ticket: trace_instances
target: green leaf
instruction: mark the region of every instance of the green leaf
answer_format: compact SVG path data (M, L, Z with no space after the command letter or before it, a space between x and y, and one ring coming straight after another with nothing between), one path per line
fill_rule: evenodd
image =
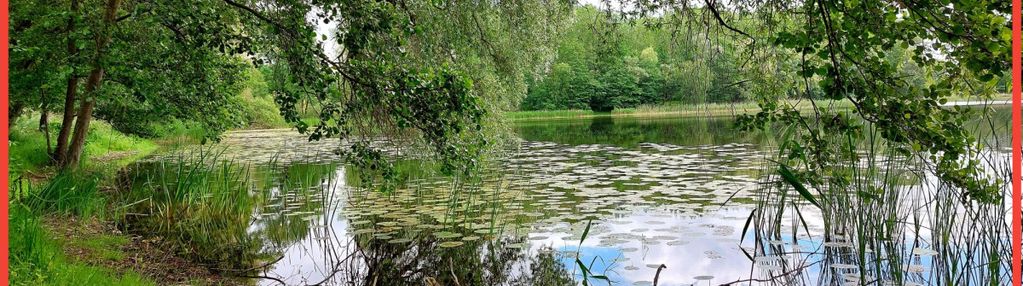
M741 231L740 241L740 243L745 236L747 232L753 218L757 209L753 209L747 219L744 225L742 232Z
M821 206L814 197L804 185L798 179L786 165L782 164L779 167L779 174L782 176L783 180L794 188L799 192L801 196L811 203L821 209Z
M587 225L582 234L580 240L580 244L585 240L590 230L592 223L592 219L588 221Z

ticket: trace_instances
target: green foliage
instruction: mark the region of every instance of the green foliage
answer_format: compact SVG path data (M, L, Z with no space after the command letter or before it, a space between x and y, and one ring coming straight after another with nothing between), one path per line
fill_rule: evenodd
M235 97L237 106L236 109L240 117L240 121L237 126L231 127L256 128L280 128L289 126L284 120L270 93L270 85L265 79L264 73L258 69L253 68L248 70L245 75L245 79L240 85L241 90L238 96Z
M746 93L741 71L732 55L739 48L730 42L708 42L700 35L693 35L693 41L670 41L676 31L652 26L660 19L654 17L639 19L629 25L614 19L609 20L607 14L591 6L576 7L572 21L558 47L558 56L548 72L531 83L528 94L520 106L520 110L589 109L605 113L614 108L629 108L644 104L656 104L671 101L681 101L689 103L722 102L737 102L744 99ZM719 48L714 49L706 48L711 44Z
M934 173L944 182L960 189L969 198L983 202L996 202L1001 199L1000 179L985 177L979 156L982 152L973 135L964 126L964 121L974 115L968 109L943 107L950 97L965 94L988 98L996 91L997 80L1007 69L1006 62L995 60L1009 52L1008 5L997 1L963 1L915 3L905 7L882 1L853 1L837 2L806 2L790 8L779 21L806 24L788 26L769 35L768 46L788 51L785 56L797 55L801 60L798 66L799 76L810 81L803 89L803 97L815 98L818 91L826 99L846 99L855 105L854 114L816 107L813 117L794 112L791 106L769 98L762 102L763 112L742 118L745 127L762 128L769 121L800 127L794 143L788 145L786 152L789 159L805 164L811 182L848 181L844 179L828 179L840 165L855 163L855 146L848 146L846 142L860 137L865 130L876 131L901 155L914 156L935 165ZM868 129L857 123L855 117L864 119L871 124ZM769 4L761 9L777 8ZM765 57L777 56L765 53Z
M253 15L275 30L298 31L294 33L277 33L273 38L286 48L272 55L282 60L280 66L275 66L273 92L285 118L313 140L335 137L355 141L367 140L382 133L394 140L426 144L445 165L449 172L475 169L488 139L482 129L489 119L488 112L507 108L524 90L523 77L539 64L554 33L543 32L556 26L557 20L568 9L566 3L541 1L503 2L458 2L436 5L424 2L400 3L369 1L348 4L320 3L327 6L317 22L342 24L338 29L319 39L312 37L315 26L307 24L306 16L314 7L298 2L284 1L275 4L275 9L288 12L272 18L258 10ZM303 120L298 111L303 101L315 101L319 110L318 121L311 125ZM344 48L335 52L341 56L336 60L319 50L321 40ZM367 160L361 156L375 153L359 151L373 148L369 144L356 142L361 147L345 152L354 160Z
M778 172L786 183L792 187L805 199L813 205L820 209L821 206L814 197L812 193L807 189L799 179L788 167L783 164L780 164Z
M207 137L212 138L233 125L237 113L229 108L228 99L238 93L237 83L242 72L251 65L237 55L249 45L241 30L235 14L220 1L193 1L186 4L164 1L125 1L113 11L121 18L109 28L99 20L106 6L100 1L78 0L79 11L71 11L68 1L37 0L20 2L12 7L12 23L17 23L17 28L12 31L12 98L12 106L58 112L64 104L64 95L70 87L78 91L79 97L96 97L95 117L104 119L121 132L148 137L156 136L153 127L177 119L197 122L205 128ZM104 69L101 88L92 94L84 92L81 86L68 86L69 77L85 78L95 62ZM97 52L96 40L104 35L110 35L110 45Z
M191 1L184 4L173 1L36 0L12 6L16 28L12 30L13 80L19 94L11 99L14 109L66 111L70 115L77 102L86 111L95 104L93 114L122 132L145 137L161 136L163 124L199 125L205 139L215 139L226 129L241 127L276 127L282 125L265 96L272 95L284 120L314 140L332 137L355 140L384 135L411 143L424 143L441 159L450 171L474 169L490 139L483 127L496 125L489 111L511 109L525 92L525 78L550 58L552 43L570 6L564 1L479 2L434 3L430 2L400 3L385 1ZM81 140L73 140L66 162L75 162ZM64 92L79 92L78 98L60 102ZM322 24L334 28L324 35L316 32ZM254 63L261 73L250 72Z

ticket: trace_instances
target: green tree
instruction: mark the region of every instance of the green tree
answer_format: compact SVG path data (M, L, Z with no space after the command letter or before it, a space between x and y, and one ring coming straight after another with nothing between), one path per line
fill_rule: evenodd
M12 22L19 23L19 29L13 30L11 40L12 58L23 65L12 66L12 89L19 94L37 93L38 97L12 96L11 106L39 108L42 120L47 120L49 111L63 111L61 126L52 156L55 162L64 167L76 167L84 146L91 121L94 116L106 119L123 131L145 135L145 122L182 119L197 120L210 127L212 135L224 129L223 119L230 114L220 103L231 90L242 63L236 56L246 43L238 32L226 32L239 25L230 12L210 10L228 7L219 1L180 3L153 1L103 1L72 0L68 1L24 1L12 7Z
M184 119L201 122L210 139L242 120L229 96L240 92L237 83L251 62L273 66L270 88L284 118L315 139L327 137L356 138L367 133L358 130L386 131L429 142L437 154L446 159L477 153L485 138L469 135L486 124L486 111L504 109L516 105L520 94L525 92L525 76L554 52L549 47L567 9L567 3L535 1L512 3L397 3L382 1L259 1L207 0L190 2L126 0L36 0L13 4L12 57L12 84L18 94L12 97L12 117L24 108L56 110L52 94L64 94L64 114L53 157L60 166L77 166L93 116L106 119L120 129L145 135L147 122ZM302 121L297 108L313 101L320 120L313 127ZM336 27L330 35L316 35L319 24ZM323 51L323 42L336 42L338 51ZM67 45L53 41L54 35L62 35ZM358 143L351 151L372 149ZM61 81L67 82L65 91L55 90Z

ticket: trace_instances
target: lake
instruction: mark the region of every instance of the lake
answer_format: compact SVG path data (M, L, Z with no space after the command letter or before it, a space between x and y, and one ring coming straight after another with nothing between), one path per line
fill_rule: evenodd
M653 285L684 285L757 284L766 280L779 285L861 284L928 285L970 272L950 273L947 268L964 263L952 258L999 252L1000 247L968 254L934 242L929 228L947 223L948 228L965 222L935 220L919 211L934 202L921 197L934 196L933 177L910 176L890 188L907 190L898 200L907 202L889 212L898 220L917 220L915 231L898 230L885 239L886 246L870 247L850 231L824 227L824 221L842 212L824 214L797 197L770 213L768 189L777 166L768 161L776 155L773 132L741 132L734 129L732 118L598 118L515 123L512 130L522 142L489 165L486 174L465 178L438 175L432 163L415 160L400 160L395 167L401 175L390 192L377 191L378 184L360 179L358 170L338 163L337 140L308 142L304 136L285 130L238 131L227 134L221 144L224 158L252 166L255 205L245 234L260 242L257 276L259 285L350 285L573 285L585 281L598 285ZM879 261L899 251L899 261L886 263L900 271L867 272L875 250ZM879 156L908 175L920 173L915 164L893 164ZM997 211L978 219L1000 229ZM955 236L969 246L991 237ZM1008 153L1004 148L992 148L995 155ZM1005 276L996 265L990 275ZM994 232L995 245L1004 244ZM409 155L396 147L393 153Z

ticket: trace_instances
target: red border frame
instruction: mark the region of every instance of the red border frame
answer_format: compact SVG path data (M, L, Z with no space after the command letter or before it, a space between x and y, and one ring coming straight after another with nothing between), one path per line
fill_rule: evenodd
M1020 65L1020 0L1013 0L1013 179L1013 237L1012 241L1013 245L1013 285L1023 285L1023 276L1020 268L1023 263L1023 257L1021 257L1021 247L1023 247L1023 241L1021 241L1021 231L1023 231L1020 220L1023 215L1020 208L1021 198L1020 181L1020 173L1023 167L1020 163L1023 153L1020 149L1020 133L1023 128L1023 123L1021 119L1023 105L1020 101L1020 81L1023 76L1023 72Z
M1023 247L1023 240L1020 235L1023 228L1021 224L1021 195L1021 172L1023 168L1021 164L1021 157L1023 153L1021 149L1021 129L1023 129L1023 122L1021 122L1021 114L1023 107L1021 100L1021 78L1023 74L1021 67L1021 0L1013 0L1012 5L1012 93L1013 121L1012 140L1012 224L1012 285L1023 285L1023 273L1021 267L1023 260L1021 256L1021 247Z
M1021 140L1023 136L1023 102L1021 102L1021 80L1023 80L1023 67L1021 67L1021 9L1023 5L1020 0L1013 0L1012 7L1012 115L1013 122L1012 139L1012 248L1012 285L1023 285L1023 264L1023 257L1021 253L1023 246L1023 228L1021 224L1023 193L1021 189L1021 172L1023 172ZM4 123L0 125L0 137L5 143L0 145L0 157L4 158L0 163L0 169L4 169L0 176L0 183L3 183L5 190L9 188L8 125L8 87L9 70L8 66L9 54L9 19L8 0L0 0L0 24L3 28L0 32L0 65L3 69L0 73L0 119ZM9 195L8 191L3 192L0 208L0 234L4 235L0 240L0 284L9 285L9 241L8 228L9 218L8 211Z
M0 21L3 28L0 32L0 65L3 69L0 73L0 102L0 117L3 123L1 128L2 132L3 144L0 144L0 155L3 159L0 163L0 168L4 169L0 177L0 182L2 182L5 190L2 195L2 202L0 202L0 214L3 218L0 221L0 234L4 234L0 241L0 274L0 282L4 285L9 285L9 240L8 229L9 217L8 213L9 193L9 162L8 149L9 145L8 118L8 90L9 86L8 82L9 76L8 62L9 58L9 28L8 30L9 21L8 0L2 0L0 3Z

